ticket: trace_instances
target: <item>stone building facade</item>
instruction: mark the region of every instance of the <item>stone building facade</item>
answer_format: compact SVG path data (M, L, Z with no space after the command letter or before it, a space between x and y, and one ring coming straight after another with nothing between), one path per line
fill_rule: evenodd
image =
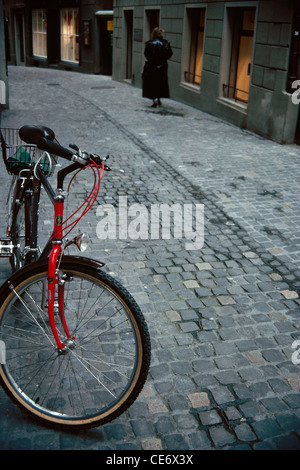
M5 23L5 36L7 60L8 64L47 67L51 67L88 73L112 74L112 46L113 24L113 0L1 0L3 4L3 8Z
M165 31L165 37L172 45L173 55L169 62L169 78L171 98L189 104L244 128L281 143L300 142L300 133L298 123L298 86L296 81L300 79L300 2L291 0L229 1L192 1L171 0L161 2L157 0L114 0L113 79L118 80L125 80L137 87L142 87L141 73L144 65L144 43L149 39L152 28L159 24Z

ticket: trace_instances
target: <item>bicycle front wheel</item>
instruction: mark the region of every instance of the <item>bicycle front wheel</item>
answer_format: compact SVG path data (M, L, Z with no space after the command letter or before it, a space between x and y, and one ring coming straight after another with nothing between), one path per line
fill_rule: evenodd
M125 411L138 396L146 380L150 363L150 338L144 318L136 302L121 284L105 273L81 262L79 267L74 269L62 263L61 268L65 285L64 302L65 318L73 339L65 339L58 312L55 318L59 335L66 346L62 352L57 349L49 324L47 305L47 269L41 268L31 270L27 278L10 287L10 291L0 307L0 343L2 347L0 370L0 381L4 389L16 404L39 420L56 427L83 429L100 425L112 420Z

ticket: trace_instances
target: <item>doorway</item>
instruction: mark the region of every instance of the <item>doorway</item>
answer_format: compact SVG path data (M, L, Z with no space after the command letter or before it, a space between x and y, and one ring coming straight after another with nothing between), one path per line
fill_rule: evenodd
M100 56L99 60L100 64L100 74L112 75L112 65L113 43L112 45L113 37L113 18L106 16L101 16L100 19L99 36L100 44L99 46Z
M145 11L145 15L146 21L144 31L145 29L145 42L151 39L151 33L155 27L159 27L160 25L160 10L158 9L148 9Z
M133 42L133 10L125 10L124 12L125 26L125 41L126 51L125 74L125 79L127 79L131 80L132 78L132 64Z
M16 10L14 14L15 37L15 43L16 61L16 65L25 65L25 38L24 29L25 31L24 24L24 11L22 10Z
M287 84L287 92L292 94L296 90L293 86L294 81L299 80L300 74L300 6L298 2L294 2L294 14L292 31L291 35L291 39L290 56L288 73ZM300 117L299 104L298 107L298 115L294 139L296 144L300 146Z

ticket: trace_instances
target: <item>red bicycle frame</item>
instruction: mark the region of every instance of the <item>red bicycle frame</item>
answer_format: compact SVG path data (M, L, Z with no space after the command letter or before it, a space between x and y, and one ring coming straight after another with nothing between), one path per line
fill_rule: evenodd
M48 312L50 325L59 350L63 350L67 344L61 342L57 330L55 320L55 300L57 294L57 302L60 320L62 325L67 339L72 340L76 339L70 333L66 322L64 308L64 286L65 282L59 270L59 259L63 254L63 246L62 241L65 235L63 237L63 230L69 229L68 234L75 227L78 222L90 209L96 200L100 187L100 182L105 168L103 162L101 165L101 173L97 164L93 162L89 166L92 170L94 174L94 185L89 195L81 206L67 219L63 222L64 201L64 197L61 190L54 199L54 226L52 240L52 247L49 258L48 267ZM81 208L82 213L75 221L65 225ZM79 169L77 173L86 167ZM74 177L74 175L69 185L69 187ZM74 168L72 165L70 168Z

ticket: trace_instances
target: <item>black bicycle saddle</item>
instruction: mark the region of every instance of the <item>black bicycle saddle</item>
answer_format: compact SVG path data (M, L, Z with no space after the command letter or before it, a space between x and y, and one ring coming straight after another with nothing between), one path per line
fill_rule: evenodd
M19 135L22 140L28 144L32 144L37 145L41 138L45 138L52 141L55 139L55 133L50 128L43 126L33 126L25 125L19 129Z

